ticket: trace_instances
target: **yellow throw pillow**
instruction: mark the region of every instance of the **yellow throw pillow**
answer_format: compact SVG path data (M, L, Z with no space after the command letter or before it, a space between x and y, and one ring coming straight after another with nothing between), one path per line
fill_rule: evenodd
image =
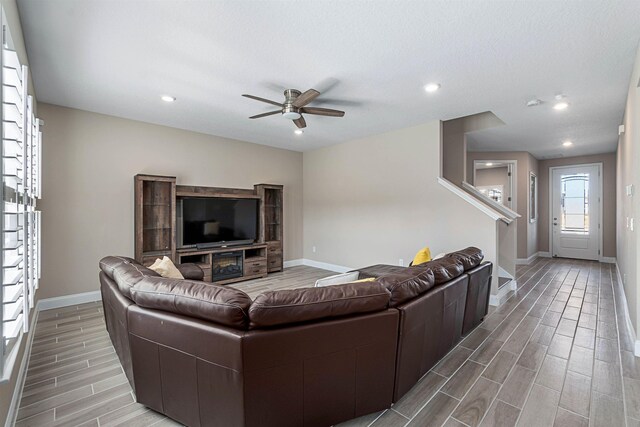
M148 268L156 272L162 276L162 277L176 279L185 279L180 272L173 263L168 257L164 256L162 259L158 259L150 266Z
M432 260L431 255L429 247L426 247L417 252L413 260L412 265L415 266Z
M370 282L374 281L377 279L373 277L369 277L371 278L366 278L357 280L350 283Z

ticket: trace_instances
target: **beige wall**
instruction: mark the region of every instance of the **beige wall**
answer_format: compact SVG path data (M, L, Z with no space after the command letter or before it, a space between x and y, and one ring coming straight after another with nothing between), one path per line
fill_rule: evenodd
M538 251L545 252L550 252L549 231L549 168L553 167L597 163L603 163L603 186L602 203L603 217L602 221L603 247L603 257L616 257L616 153L611 153L595 155L571 157L543 160L539 160L539 218L538 241Z
M521 259L525 259L534 255L537 251L537 237L539 220L533 223L529 223L528 214L529 174L532 172L539 176L538 169L538 161L527 152L467 152L467 180L473 185L473 169L474 161L479 160L513 160L517 161L515 186L516 190L514 196L516 200L516 206L514 210L522 217L517 219L517 258Z
M467 144L464 126L464 118L442 122L442 176L449 181L460 187L465 179L466 158Z
M443 187L438 182L440 151L440 122L431 122L424 125L373 136L304 153L304 257L311 260L353 268L379 263L397 264L401 258L406 266L421 247L428 245L434 254L454 250L473 245L483 249L488 260L495 262L497 255L495 221Z
M508 167L504 166L502 167L495 167L479 169L475 172L475 177L472 177L471 182L475 187L484 186L503 186L503 205L508 205L508 199L511 195L508 172Z
M0 0L11 34L14 43L14 47L22 64L29 64L26 52L17 5L15 0ZM0 422L3 426L8 413L16 384L18 371L25 352L26 344L29 336L28 334L23 337L18 352L16 364L8 381L4 383L0 383ZM34 95L33 85L30 83L30 94ZM33 310L31 315L33 320L36 311ZM34 101L34 110L37 109L37 105ZM40 298L37 293L36 299Z
M456 185L461 186L464 181L468 179L467 170L467 138L466 134L505 125L502 121L490 111L483 112L442 122L442 165L441 176Z
M301 258L302 252L302 158L301 153L165 127L41 103L40 114L45 123L43 150L43 199L41 204L43 225L43 266L40 298L46 298L97 290L99 286L97 273L99 259L107 255L134 255L134 233L133 176L138 173L177 176L179 184L226 187L251 188L257 183L284 184L284 260Z
M640 230L640 90L640 48L637 53L628 94L623 122L626 131L619 137L617 157L618 166L617 181L617 204L618 208L617 223L617 260L625 291L630 317L636 333L640 335L640 279L637 266L640 262L640 239L636 236ZM633 185L633 196L627 196L625 188L629 185ZM627 220L634 219L634 230L627 226Z

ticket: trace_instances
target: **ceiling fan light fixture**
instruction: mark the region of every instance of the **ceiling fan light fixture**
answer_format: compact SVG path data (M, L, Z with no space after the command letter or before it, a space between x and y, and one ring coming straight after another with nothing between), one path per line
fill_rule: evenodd
M555 104L553 105L553 109L558 110L564 110L568 108L569 107L569 103L567 102L566 95L562 94L558 94L554 97L555 99Z
M558 110L558 111L567 109L569 105L566 101L561 101L554 104L553 109Z
M296 120L300 118L301 116L302 115L298 112L292 111L282 112L282 116L287 119Z
M428 83L428 84L424 86L425 91L431 93L435 92L440 89L441 85L438 83Z

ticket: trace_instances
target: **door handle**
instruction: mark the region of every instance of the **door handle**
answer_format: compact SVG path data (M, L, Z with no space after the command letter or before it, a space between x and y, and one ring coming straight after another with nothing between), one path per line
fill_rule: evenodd
M555 226L559 225L555 222L552 224Z

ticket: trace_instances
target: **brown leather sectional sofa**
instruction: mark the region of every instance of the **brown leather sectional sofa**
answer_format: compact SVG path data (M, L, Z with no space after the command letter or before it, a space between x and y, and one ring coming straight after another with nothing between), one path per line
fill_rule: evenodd
M443 259L413 267L373 266L360 270L361 277L374 276L375 281L316 288L268 291L253 300L241 290L202 282L202 272L197 266L187 264L178 266L186 280L165 279L127 257L106 257L100 261L100 278L107 328L124 369L139 402L188 426L326 426L387 408L397 401L467 333L479 324L487 313L492 264L482 262L482 253L476 247L446 255Z

